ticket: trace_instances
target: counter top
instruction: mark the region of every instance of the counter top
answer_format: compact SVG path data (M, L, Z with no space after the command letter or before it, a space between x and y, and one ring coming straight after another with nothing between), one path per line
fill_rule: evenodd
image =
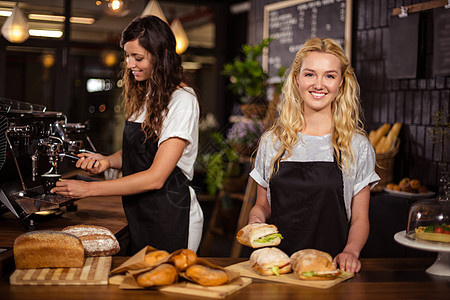
M447 299L450 292L450 278L430 275L424 271L435 261L431 258L372 258L370 259L362 259L363 270L353 278L328 289L320 289L259 280L255 280L248 286L226 298L227 299L256 299L260 300L271 299L352 299L372 299L376 300L385 299ZM7 278L3 278L0 284L0 291L3 299L39 299L44 298L48 300L57 299L128 299L144 299L148 300L157 299L180 299L179 295L163 293L156 290L121 290L115 285L101 286L10 286ZM217 265L226 266L246 260L245 258L206 258ZM113 257L113 263L112 268L119 266L127 257ZM186 297L182 299L203 299L195 296Z
M110 197L92 197L81 199L76 201L77 211L66 211L66 207L61 208L62 215L46 217L37 222L35 230L61 230L67 226L82 224L103 226L109 229L115 234L124 228L127 224L121 201L121 197L117 196ZM11 248L16 237L27 232L27 228L10 211L0 216L0 248Z

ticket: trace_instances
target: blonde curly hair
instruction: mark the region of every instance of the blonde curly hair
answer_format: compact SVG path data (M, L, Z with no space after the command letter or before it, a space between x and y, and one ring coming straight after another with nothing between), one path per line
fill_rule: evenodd
M360 116L360 89L355 75L348 59L339 44L333 40L328 38L323 39L317 38L313 38L306 41L296 55L282 89L283 98L278 117L268 132L273 138L272 143L273 147L279 141L279 148L276 155L271 162L270 178L277 172L280 161L289 157L292 155L292 148L298 141L298 133L303 131L306 127L304 115L304 101L301 97L298 87L297 78L301 69L303 60L309 53L315 52L332 54L338 58L341 66L342 84L339 89L338 95L331 105L331 110L333 126L332 135L333 153L340 169L348 171L350 166L354 160L354 154L351 144L352 136L357 133L365 134ZM286 157L282 157L286 152Z

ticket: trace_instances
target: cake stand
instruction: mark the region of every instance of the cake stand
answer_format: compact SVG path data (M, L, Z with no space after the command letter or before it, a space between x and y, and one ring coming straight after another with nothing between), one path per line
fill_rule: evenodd
M411 238L406 235L406 230L394 234L394 239L400 244L413 248L427 251L438 252L437 258L433 265L429 267L426 271L427 273L440 276L450 276L450 245L442 243L436 242L417 240Z

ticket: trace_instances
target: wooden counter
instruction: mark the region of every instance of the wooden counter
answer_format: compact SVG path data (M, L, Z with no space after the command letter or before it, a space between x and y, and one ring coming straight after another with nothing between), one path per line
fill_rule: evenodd
M119 233L127 224L121 201L121 197L93 197L82 199L76 201L77 211L66 211L66 207L61 208L62 215L44 218L38 221L35 230L60 230L67 226L81 224L95 225L107 227L115 234ZM15 238L27 231L26 227L10 212L0 215L0 248L12 248Z
M353 278L328 289L321 289L256 280L248 286L225 299L233 299L260 300L271 299L312 299L316 300L325 299L372 299L376 300L385 299L447 299L450 294L450 278L431 276L424 271L435 261L430 258L389 258L385 259L362 259L363 270ZM121 290L115 285L103 286L10 286L7 277L0 281L0 291L3 299L45 299L50 300L55 299L127 299L143 299L147 300L156 299L208 299L197 297L182 297L178 295L162 293L156 290ZM247 260L243 258L207 258L212 262L224 266ZM125 257L113 257L113 269L126 259Z

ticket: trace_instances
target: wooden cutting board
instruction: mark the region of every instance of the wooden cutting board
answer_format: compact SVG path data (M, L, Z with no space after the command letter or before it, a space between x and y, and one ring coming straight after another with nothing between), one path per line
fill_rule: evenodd
M298 285L324 289L329 288L350 278L354 277L353 273L347 273L343 276L333 280L308 281L299 279L296 274L292 273L286 274L282 274L279 276L265 276L258 274L250 268L249 260L243 262L226 267L226 269L233 270L231 271L239 272L241 276L271 281Z
M203 286L193 283L188 282L169 286L165 287L159 289L159 291L169 293L173 293L181 295L187 295L220 299L224 298L240 290L248 285L253 281L249 278L242 277L232 281L228 284L219 286Z
M183 282L163 287L159 287L155 288L159 291L167 293L171 293L175 294L195 296L220 299L224 298L240 290L248 285L252 282L251 278L240 277L227 284L219 286L201 286L201 285L189 282ZM120 286L126 275L114 275L109 278L109 283L114 285L118 285ZM133 288L137 290L137 287Z
M111 266L112 256L104 256L102 257L89 257L85 259L85 265L81 268L54 268L32 269L15 270L13 274L10 277L10 284L13 285L108 285L108 277Z

